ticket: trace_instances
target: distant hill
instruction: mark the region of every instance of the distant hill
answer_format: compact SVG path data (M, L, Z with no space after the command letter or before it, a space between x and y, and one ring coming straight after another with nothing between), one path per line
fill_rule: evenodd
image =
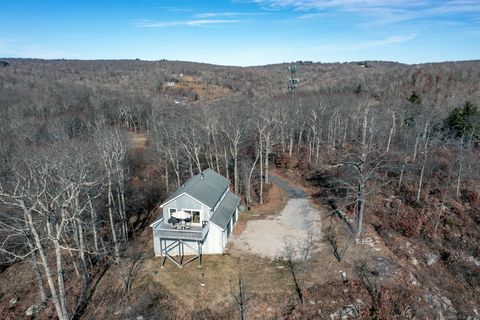
M137 93L145 97L156 97L161 96L175 100L198 101L222 98L232 95L241 96L265 96L286 93L289 63L247 67L233 67L180 61L97 60L91 61L71 60L3 59L10 67L3 70L0 74L0 88L9 88L15 81L15 87L19 88L31 86L40 87L56 83L66 86L72 85L98 89ZM403 101L414 92L420 94L431 105L449 107L466 100L479 101L480 95L478 80L480 73L480 60L454 62L432 63L409 65L385 61L367 61L344 63L297 63L297 71L296 75L299 79L299 93L306 94L341 95L355 93L358 89L388 103ZM166 88L165 83L177 78L177 84L172 88ZM180 75L186 76L184 81L180 80Z

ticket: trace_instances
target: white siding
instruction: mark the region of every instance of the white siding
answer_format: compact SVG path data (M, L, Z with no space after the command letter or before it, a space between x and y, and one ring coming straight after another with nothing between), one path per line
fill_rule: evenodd
M223 230L222 233L222 245L224 249L228 240L227 234L226 230Z
M159 238L154 237L154 248L155 256L160 256L160 243Z
M226 242L222 242L223 238L223 232L219 227L212 223L210 223L210 229L205 241L203 249L203 253L208 254L219 254L223 253L225 246Z
M201 221L209 221L211 216L211 212L209 208L209 207L206 206L202 204L201 207Z
M209 209L208 207L202 204L188 195L184 194L176 199L168 203L163 206L163 216L166 222L170 218L169 209L174 207L178 211L183 209L188 210L199 210L201 217L201 221L208 221L209 219L208 215Z

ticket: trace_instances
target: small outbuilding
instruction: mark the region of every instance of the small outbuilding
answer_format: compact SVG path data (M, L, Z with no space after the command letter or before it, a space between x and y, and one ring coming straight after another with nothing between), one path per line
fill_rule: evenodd
M155 255L161 257L161 267L167 258L180 267L193 260L198 258L201 264L202 254L220 254L224 252L229 237L238 218L238 206L240 198L229 191L229 181L211 169L207 169L189 179L168 198L160 207L163 212L162 216L152 224ZM184 261L185 255L192 256L188 261Z

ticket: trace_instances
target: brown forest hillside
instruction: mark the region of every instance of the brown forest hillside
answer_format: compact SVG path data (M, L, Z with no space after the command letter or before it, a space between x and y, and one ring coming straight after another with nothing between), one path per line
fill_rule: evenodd
M338 260L338 268L346 268L355 273L348 285L334 279L314 279L301 290L312 300L322 305L321 317L318 308L296 302L294 290L285 303L257 293L248 303L250 310L262 310L263 301L271 301L271 308L281 310L273 316L268 313L259 316L290 319L326 318L335 311L328 304L329 298L345 301L367 300L366 307L356 307L356 317L384 319L479 319L480 305L480 180L479 176L480 100L480 61L451 62L413 65L377 61L325 64L296 61L299 85L296 93L287 92L288 64L247 67L231 67L176 61L100 61L4 59L0 71L0 318L25 317L25 311L33 304L38 318L80 319L96 317L127 318L141 315L145 318L231 318L238 315L232 297L225 305L186 312L179 301L174 301L167 288L147 286L144 294L132 289L140 254L151 255L148 228L155 205L176 189L185 179L208 166L226 176L246 207L255 207L268 200L269 172L275 168L311 191L313 198L325 210L325 242ZM368 238L376 238L402 276L380 283L375 265L366 266L358 258L357 243Z

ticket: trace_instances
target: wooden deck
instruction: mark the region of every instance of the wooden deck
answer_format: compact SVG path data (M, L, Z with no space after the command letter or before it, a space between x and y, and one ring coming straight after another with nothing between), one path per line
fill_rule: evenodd
M170 224L164 222L163 217L154 228L154 236L162 239L181 240L185 240L202 241L204 240L209 230L209 223L206 223L203 227L199 226L191 226L190 229L182 229L179 225L176 229Z

